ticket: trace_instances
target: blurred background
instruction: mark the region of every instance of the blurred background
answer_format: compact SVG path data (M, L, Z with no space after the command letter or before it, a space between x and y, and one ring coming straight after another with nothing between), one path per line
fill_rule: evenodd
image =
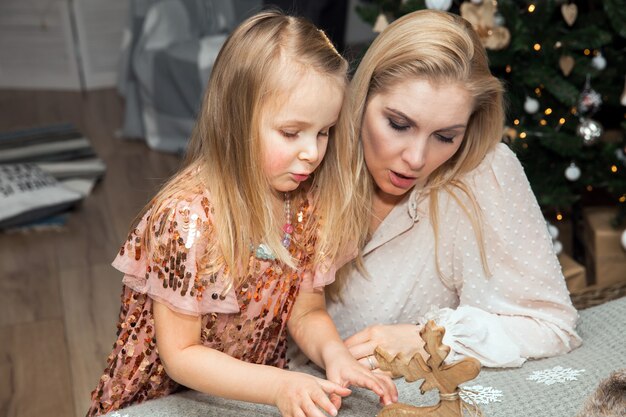
M268 1L256 0L0 0L0 342L0 416L83 416L114 339L122 276L110 266L136 214L179 165L215 58L228 33L243 19L262 8L274 6L307 17L324 30L354 67L373 38L393 20L416 9L432 8L460 14L474 25L489 53L492 70L506 84L508 107L504 141L517 152L544 213L573 300L580 309L626 294L626 155L626 0L597 1L431 0Z

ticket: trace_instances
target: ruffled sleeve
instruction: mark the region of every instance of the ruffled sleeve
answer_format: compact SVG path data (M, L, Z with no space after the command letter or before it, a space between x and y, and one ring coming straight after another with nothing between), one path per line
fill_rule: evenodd
M210 213L210 202L206 195L201 194L191 199L169 199L154 214L151 208L131 233L112 264L115 268L124 273L124 284L138 292L147 294L154 299L181 313L197 316L209 313L239 313L239 307L233 286L228 284L224 266L218 253Z
M499 367L518 367L528 358L548 357L566 353L580 345L582 341L575 330L578 315L571 303L559 263L554 252L545 221L521 165L512 151L505 144L499 144L478 168L464 178L464 182L472 191L480 208L482 229L490 276L485 272L471 222L455 199L449 198L439 218L446 221L440 230L442 245L453 248L445 260L459 297L459 306L455 309L435 309L425 317L434 319L447 329L443 342L451 347L451 354L446 360L453 361L468 355L479 359L484 366ZM469 207L469 199L457 195Z

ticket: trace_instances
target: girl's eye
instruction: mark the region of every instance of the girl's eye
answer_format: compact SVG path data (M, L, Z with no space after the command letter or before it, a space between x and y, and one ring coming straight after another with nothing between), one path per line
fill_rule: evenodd
M435 134L435 136L437 139L438 140L445 143L453 143L454 137L455 136L445 136L441 134Z
M328 137L329 135L329 131L320 131L318 134L318 136Z
M388 122L390 127L395 130L400 131L404 131L410 128L410 126L408 125L402 125L404 124L394 122L391 118L388 118Z
M298 136L298 132L292 131L287 131L281 130L280 132L284 137L289 138L294 138Z

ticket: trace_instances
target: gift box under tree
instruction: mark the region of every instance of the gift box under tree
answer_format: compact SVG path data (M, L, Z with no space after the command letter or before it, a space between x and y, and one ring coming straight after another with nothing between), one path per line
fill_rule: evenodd
M621 243L624 227L615 228L611 223L617 212L617 208L607 207L590 207L583 210L584 230L584 239L586 267L590 284L603 287L619 283L626 282L626 251Z

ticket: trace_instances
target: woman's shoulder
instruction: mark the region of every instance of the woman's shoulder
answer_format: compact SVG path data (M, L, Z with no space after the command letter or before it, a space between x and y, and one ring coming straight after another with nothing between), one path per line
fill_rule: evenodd
M465 175L463 179L469 185L481 186L485 182L503 184L518 181L522 179L526 180L523 168L515 153L505 143L499 143L489 152L488 152L481 162L476 168Z

